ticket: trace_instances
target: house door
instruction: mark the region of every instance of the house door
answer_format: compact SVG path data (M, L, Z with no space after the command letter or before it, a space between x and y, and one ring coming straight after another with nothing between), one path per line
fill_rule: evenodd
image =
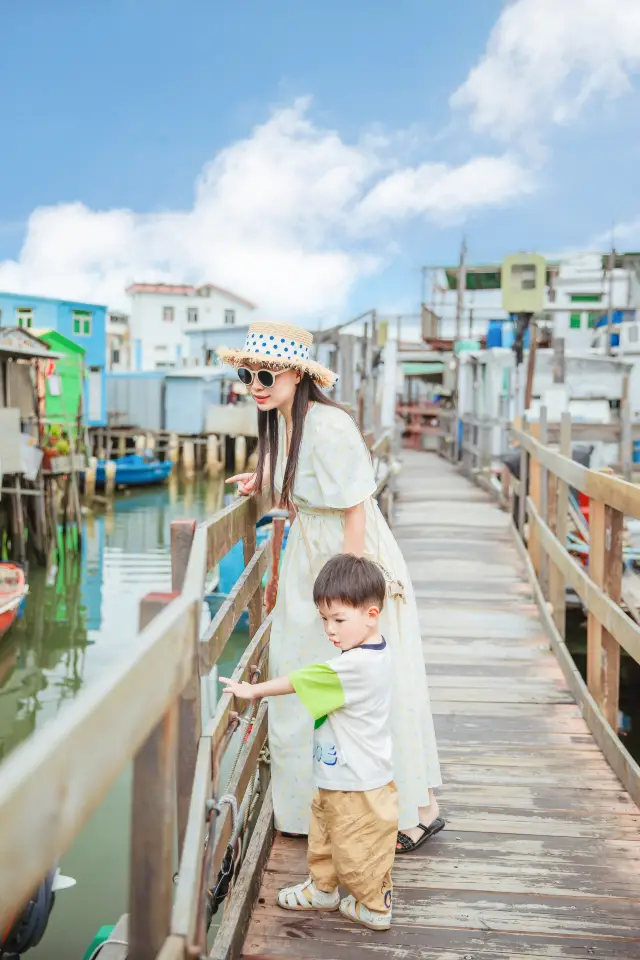
M88 422L100 422L102 419L102 372L100 368L90 368L88 380Z

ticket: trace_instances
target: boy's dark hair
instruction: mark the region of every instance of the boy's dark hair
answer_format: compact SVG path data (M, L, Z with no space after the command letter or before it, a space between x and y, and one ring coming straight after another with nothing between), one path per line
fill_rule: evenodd
M325 563L314 583L313 598L317 607L322 602L330 604L337 602L356 608L363 608L373 605L382 610L386 592L386 583L385 578L379 566L371 561L349 554L338 554Z

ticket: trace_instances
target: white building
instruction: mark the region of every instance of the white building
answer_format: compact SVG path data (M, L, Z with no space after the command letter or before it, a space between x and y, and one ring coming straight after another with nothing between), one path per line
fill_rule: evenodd
M119 372L131 369L131 350L129 316L123 313L109 310L107 315L106 330L107 349L106 353L107 371Z
M212 331L248 324L256 307L246 299L212 284L205 284L200 286L136 283L126 290L131 298L129 325L131 349L130 369L144 371L187 366L202 362L201 357L192 355L190 331Z
M617 258L616 267L611 273L608 269L608 258L606 254L588 253L572 257L560 263L548 304L549 316L553 318L554 336L564 338L567 349L580 349L590 347L594 341L595 329L605 313L611 309L616 324L631 317L631 311L640 309L640 278L633 265L624 255Z

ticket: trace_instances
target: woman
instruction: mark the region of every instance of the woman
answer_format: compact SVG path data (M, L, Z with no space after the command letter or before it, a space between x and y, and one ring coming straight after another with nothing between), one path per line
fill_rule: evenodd
M270 649L270 674L276 677L327 658L327 640L312 597L313 582L324 562L339 551L372 558L388 573L390 592L381 620L381 631L389 644L394 662L393 689L394 764L400 812L397 852L404 853L415 849L444 827L433 790L441 781L422 650L416 603L403 557L373 497L376 483L368 450L353 418L324 395L319 387L331 387L336 377L328 369L310 359L311 333L300 328L281 324L256 323L251 326L243 349L220 349L220 358L236 368L258 406L259 453L256 473L232 477L244 496L270 485L276 499L296 517L288 538L273 615ZM269 703L269 733L275 825L282 833L307 834L312 794L312 722L296 698L279 698Z

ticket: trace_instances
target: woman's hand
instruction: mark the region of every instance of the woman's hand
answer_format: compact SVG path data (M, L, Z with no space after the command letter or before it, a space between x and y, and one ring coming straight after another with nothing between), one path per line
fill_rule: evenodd
M256 686L246 682L236 682L229 678L219 677L220 683L225 684L224 693L229 693L240 699L246 700L250 700L254 699L256 692Z
M256 473L242 473L227 479L225 483L236 483L238 486L237 493L241 496L250 496L255 492L256 478Z

